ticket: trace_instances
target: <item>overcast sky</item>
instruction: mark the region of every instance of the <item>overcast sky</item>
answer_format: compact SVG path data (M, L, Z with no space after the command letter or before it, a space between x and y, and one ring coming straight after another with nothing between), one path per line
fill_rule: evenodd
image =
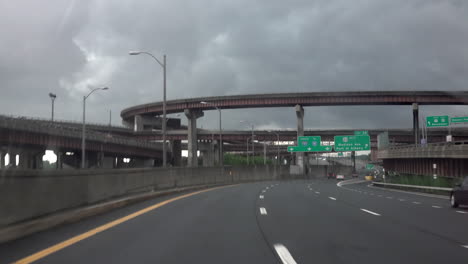
M302 1L266 0L261 1L243 0L150 0L146 1L126 0L43 0L0 0L0 113L48 118L50 114L49 92L57 93L56 119L81 120L82 98L89 90L89 86L107 86L111 89L94 94L88 100L87 108L89 121L107 123L111 109L114 124L120 123L120 111L128 106L162 100L162 69L149 56L128 56L128 50L147 50L162 58L162 54L168 54L168 99L221 95L285 92L388 90L464 90L468 89L468 0L306 0ZM342 128L411 127L411 106L368 106L364 107L306 107L305 128ZM224 126L231 129L242 128L238 120L246 119L260 128L295 128L295 114L292 108L261 109L224 111ZM422 107L422 114L468 114L465 107ZM209 110L199 122L199 127L208 128L217 126L217 113Z

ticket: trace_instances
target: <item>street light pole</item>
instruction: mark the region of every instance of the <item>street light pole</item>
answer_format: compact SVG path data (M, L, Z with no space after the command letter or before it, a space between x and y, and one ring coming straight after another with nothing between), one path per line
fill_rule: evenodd
M81 168L84 169L85 169L86 165L85 158L85 147L86 141L85 143L86 131L85 117L86 109L86 100L90 95L96 91L101 90L107 90L110 88L106 87L102 87L104 88L96 88L91 91L88 95L84 96L83 97L83 110L82 133L82 140L81 149L82 153L81 158L82 158L81 163Z
M275 132L271 131L267 131L274 134L277 136L277 162L279 165L279 158L280 160L279 151L279 140L280 142L279 134Z
M56 98L56 95L52 93L49 93L49 97L51 98L52 104L51 117L51 121L54 121L54 102Z
M254 142L255 144L254 139L254 125L252 123L248 123L244 120L241 120L240 123L246 123L251 126L252 142L252 164L255 164L255 151Z
M145 54L151 56L163 69L163 120L166 121L166 71L167 65L166 56L164 53L163 58L163 62L157 59L154 55L149 52L143 51L131 51L130 50L129 55L136 55ZM167 165L167 155L166 136L166 132L167 125L166 127L166 122L162 122L163 138L163 167L165 168Z

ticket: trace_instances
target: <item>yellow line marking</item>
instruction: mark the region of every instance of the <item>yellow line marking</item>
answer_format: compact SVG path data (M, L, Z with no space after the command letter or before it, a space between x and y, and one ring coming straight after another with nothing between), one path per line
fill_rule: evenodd
M17 264L28 264L43 258L51 254L63 249L80 241L90 237L127 221L153 210L175 201L198 194L220 188L224 187L216 187L191 193L172 198L143 209L131 214L98 227L76 236L55 245L38 252L13 263Z

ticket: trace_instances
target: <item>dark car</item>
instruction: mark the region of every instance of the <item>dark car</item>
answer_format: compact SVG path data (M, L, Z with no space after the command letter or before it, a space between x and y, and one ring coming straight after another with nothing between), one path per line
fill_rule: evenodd
M468 176L466 177L465 177L462 183L455 186L452 191L450 197L451 206L455 208L459 206L460 205L468 205Z

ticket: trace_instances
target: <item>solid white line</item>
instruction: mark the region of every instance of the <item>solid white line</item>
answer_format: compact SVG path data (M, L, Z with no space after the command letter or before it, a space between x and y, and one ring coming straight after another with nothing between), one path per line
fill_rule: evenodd
M264 195L260 195L259 197L260 199L264 199Z
M449 200L450 198L447 196L436 195L421 193L405 191L392 189L387 188L385 191L397 192L409 194L420 196L422 196L434 198ZM367 185L368 188L377 189L381 189L382 191L382 188L378 187L372 186L372 184Z
M462 211L456 211L457 213L466 214L468 212Z
M267 215L267 212L265 208L263 207L260 208L260 213L263 215Z
M415 202L414 200L413 204L420 204L420 202Z
M441 208L443 207L433 205L432 207L435 208Z
M280 244L274 244L274 247L283 264L297 264L297 263L292 256L288 250L284 245Z
M335 200L337 199L333 197L329 197L329 199L334 200Z
M461 246L468 249L468 245L463 245Z
M362 209L359 209L367 213L377 216L381 216L380 214L364 209L360 208Z

